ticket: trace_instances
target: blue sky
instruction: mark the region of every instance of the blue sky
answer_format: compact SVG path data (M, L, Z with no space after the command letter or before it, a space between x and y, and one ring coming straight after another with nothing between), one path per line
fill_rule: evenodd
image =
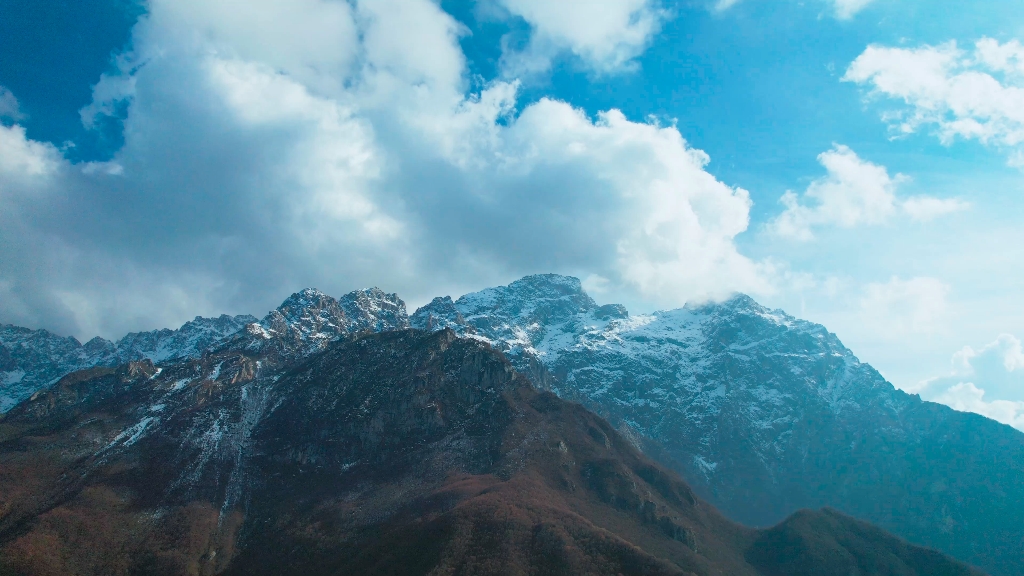
M196 314L264 311L301 286L316 286L337 294L374 283L415 303L503 283L527 273L552 271L579 275L599 301L621 301L638 313L743 291L765 303L826 325L899 387L1024 428L1024 310L1019 295L1024 292L1024 9L1011 0L976 3L912 0L701 1L612 0L553 3L536 0L294 0L154 0L144 5L122 0L52 3L11 0L0 9L0 252L0 320L87 337L178 324Z

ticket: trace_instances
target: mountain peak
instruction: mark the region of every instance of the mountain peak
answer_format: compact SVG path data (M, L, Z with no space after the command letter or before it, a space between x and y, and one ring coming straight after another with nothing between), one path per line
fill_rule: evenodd
M429 303L417 309L410 318L410 326L417 329L431 331L449 328L457 331L463 328L466 323L464 318L458 310L450 296L436 297Z
M380 332L408 328L409 321L405 302L395 293L387 293L376 287L352 291L339 299L339 304L346 314L348 321L347 328L351 331L371 330L375 332Z
M251 326L225 345L229 347L239 347L251 350L263 350L268 346L275 347L285 357L306 355L323 349L330 343L350 334L365 331L380 332L408 328L408 318L405 304L395 293L386 293L378 288L357 289L337 299L313 288L306 288L290 296L279 307L268 314L255 326Z
M582 284L578 278L554 274L538 274L524 277L507 285L488 289L462 296L454 304L466 319L483 314L498 314L502 316L525 318L529 317L538 322L548 323L567 320L571 316L597 308L597 303L582 289Z
M316 304L328 303L336 300L332 297L314 288L305 288L291 295L283 301L277 309L281 310L285 308L304 308Z
M581 281L575 277L549 273L547 274L538 274L526 276L509 284L509 289L522 290L528 290L533 292L537 292L563 295L568 294L580 294L585 295Z
M723 314L730 316L737 315L751 315L773 320L777 324L789 324L796 320L781 310L769 308L761 304L751 297L742 293L735 293L721 301L702 302L694 304L687 303L683 308L704 315Z

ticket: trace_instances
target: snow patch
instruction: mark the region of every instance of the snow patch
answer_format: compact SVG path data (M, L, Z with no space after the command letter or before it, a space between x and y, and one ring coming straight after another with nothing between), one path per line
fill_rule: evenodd
M131 427L121 432L104 450L104 451L121 443L125 447L131 446L141 438L152 423L158 421L157 417L147 416Z
M699 454L694 457L694 463L697 467L705 476L709 476L713 474L719 463L709 461Z

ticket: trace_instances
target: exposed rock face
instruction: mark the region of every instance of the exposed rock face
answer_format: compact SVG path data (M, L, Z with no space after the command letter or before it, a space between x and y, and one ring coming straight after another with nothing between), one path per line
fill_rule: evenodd
M834 512L805 512L771 531L756 531L733 524L700 499L679 478L645 458L600 417L534 387L486 343L446 330L432 333L406 330L345 338L306 358L293 361L223 347L198 359L170 362L158 368L148 360L72 374L0 418L0 574L593 574L678 575L873 574L966 575L978 573L935 552L918 548Z
M463 296L453 303L447 317L467 331L503 350L517 368L532 374L539 362L549 375L546 385L563 397L582 403L610 421L655 459L679 472L701 494L733 518L753 525L770 525L801 508L833 507L876 523L912 541L933 546L1002 575L1024 575L1024 526L1016 520L1024 511L1024 434L974 414L961 413L898 391L867 364L863 364L826 328L763 307L744 295L724 302L632 317L620 306L598 306L573 278L546 275L525 278L510 285Z
M315 289L306 289L292 295L259 322L247 325L244 329L222 343L221 347L243 349L289 359L301 358L323 350L331 343L345 336L362 332L382 332L407 328L409 324L405 303L395 294L388 294L376 288L351 292L338 300Z

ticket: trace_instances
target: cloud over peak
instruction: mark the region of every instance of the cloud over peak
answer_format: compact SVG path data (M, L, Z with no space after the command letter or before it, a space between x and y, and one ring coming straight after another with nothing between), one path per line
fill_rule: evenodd
M79 166L64 160L52 146L28 140L20 126L0 127L0 177L0 240L6 248L0 264L0 316L3 320L87 336L176 324L199 313L260 312L298 285L318 285L337 294L362 285L382 285L415 302L442 293L495 284L530 272L555 271L602 277L610 290L673 306L691 298L764 287L758 266L738 252L732 240L748 227L750 200L746 191L723 184L705 170L707 155L689 146L675 127L632 121L615 109L593 117L559 100L545 99L517 109L517 82L493 81L479 92L467 93L465 57L457 43L462 26L430 0L405 0L400 11L387 0L344 2L260 0L260 15L233 16L239 4L231 0L181 3L157 0L134 30L132 51L120 57L120 73L102 78L83 116L99 118L126 102L125 144L108 164ZM639 31L645 26L633 14L648 4L622 10Z

